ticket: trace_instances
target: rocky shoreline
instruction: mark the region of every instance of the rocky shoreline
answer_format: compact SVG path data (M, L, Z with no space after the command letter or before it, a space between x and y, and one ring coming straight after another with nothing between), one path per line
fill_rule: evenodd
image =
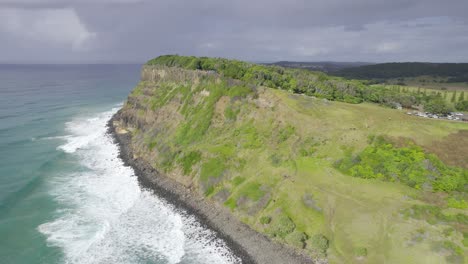
M312 259L276 242L272 241L267 237L253 230L234 216L230 211L225 208L220 206L189 190L179 183L161 174L146 162L138 158L134 158L131 142L131 135L128 133L121 133L116 125L120 114L120 110L108 121L108 131L118 145L120 150L120 157L126 165L131 166L134 170L141 185L146 188L153 190L157 195L167 200L172 204L181 209L194 216L204 225L215 232L218 237L224 240L233 253L241 259L243 263L293 264L298 263L315 263Z

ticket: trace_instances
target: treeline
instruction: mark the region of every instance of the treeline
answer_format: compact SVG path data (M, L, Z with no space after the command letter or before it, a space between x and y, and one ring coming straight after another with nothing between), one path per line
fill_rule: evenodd
M383 80L396 78L413 77L428 75L438 77L448 77L447 82L468 82L468 63L431 63L409 62L405 62L403 63L387 63L368 65L357 67L345 68L334 73L335 75L344 77L350 79L378 79Z
M194 70L213 71L226 77L241 80L250 84L265 86L278 89L291 91L296 93L350 103L372 102L392 107L397 107L400 105L404 107L410 107L416 105L423 105L428 108L431 112L439 114L446 114L453 110L447 103L440 94L427 94L393 87L372 85L368 85L366 82L357 80L347 80L340 77L334 77L318 72L312 72L307 70L286 68L269 65L260 65L241 61L218 58L201 57L170 55L164 55L148 61L146 65L160 65Z
M317 62L309 62L289 61L280 61L272 63L266 64L267 65L275 65L290 68L298 68L305 69L313 71L320 71L328 73L336 72L345 68L362 66L364 65L368 65L371 63L359 62L335 62L331 61Z

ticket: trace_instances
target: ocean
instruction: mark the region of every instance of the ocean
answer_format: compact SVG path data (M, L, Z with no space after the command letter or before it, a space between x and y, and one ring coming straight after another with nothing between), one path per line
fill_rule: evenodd
M141 65L0 65L0 263L188 263L236 263L240 261L220 239L210 230L205 228L196 218L173 206L167 201L140 187L132 169L125 166L118 156L118 147L107 133L106 123L122 104L130 91L138 82Z

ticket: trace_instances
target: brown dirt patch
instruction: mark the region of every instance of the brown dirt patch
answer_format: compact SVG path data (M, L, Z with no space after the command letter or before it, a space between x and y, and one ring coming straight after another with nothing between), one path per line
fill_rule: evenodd
M462 167L463 168L468 169L468 130L461 130L456 133L450 134L441 140L435 141L430 145L426 146L422 146L424 150L430 153L434 154L446 164L452 166ZM393 144L398 147L403 147L407 146L411 143L415 143L413 140L405 137L386 137Z
M425 147L426 150L436 155L443 161L448 165L462 167L468 170L468 130L461 130L456 133L452 133L443 139L439 141L435 141L432 145Z

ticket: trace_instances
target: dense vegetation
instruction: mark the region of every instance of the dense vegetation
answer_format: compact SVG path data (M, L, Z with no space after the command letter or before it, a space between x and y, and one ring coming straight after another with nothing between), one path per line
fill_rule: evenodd
M372 144L364 149L362 152L355 156L349 154L337 164L338 168L345 173L355 177L370 179L378 179L395 182L401 182L411 187L418 189L423 188L438 191L450 192L455 191L464 191L465 186L468 182L468 170L457 168L447 166L434 155L427 154L419 147L415 145L399 148L393 146L390 142L386 141L382 136L371 138Z
M337 75L352 79L381 79L381 80L404 77L413 77L427 75L442 77L449 77L448 82L468 82L468 63L430 63L408 62L403 63L387 63L368 65L343 69L334 73Z
M364 82L355 80L347 80L337 77L332 77L322 73L298 69L289 69L277 66L273 66L259 65L241 61L218 58L177 56L178 55L166 55L158 57L147 62L148 65L161 65L196 70L213 71L229 78L241 80L252 85L265 86L278 89L291 91L295 93L304 94L330 100L352 103L371 102L393 107L399 106L410 107L417 105L424 105L427 111L439 114L446 114L453 111L453 106L448 104L443 98L441 93L432 94L427 94L426 92L404 89L400 87L391 87L379 85L368 85Z

